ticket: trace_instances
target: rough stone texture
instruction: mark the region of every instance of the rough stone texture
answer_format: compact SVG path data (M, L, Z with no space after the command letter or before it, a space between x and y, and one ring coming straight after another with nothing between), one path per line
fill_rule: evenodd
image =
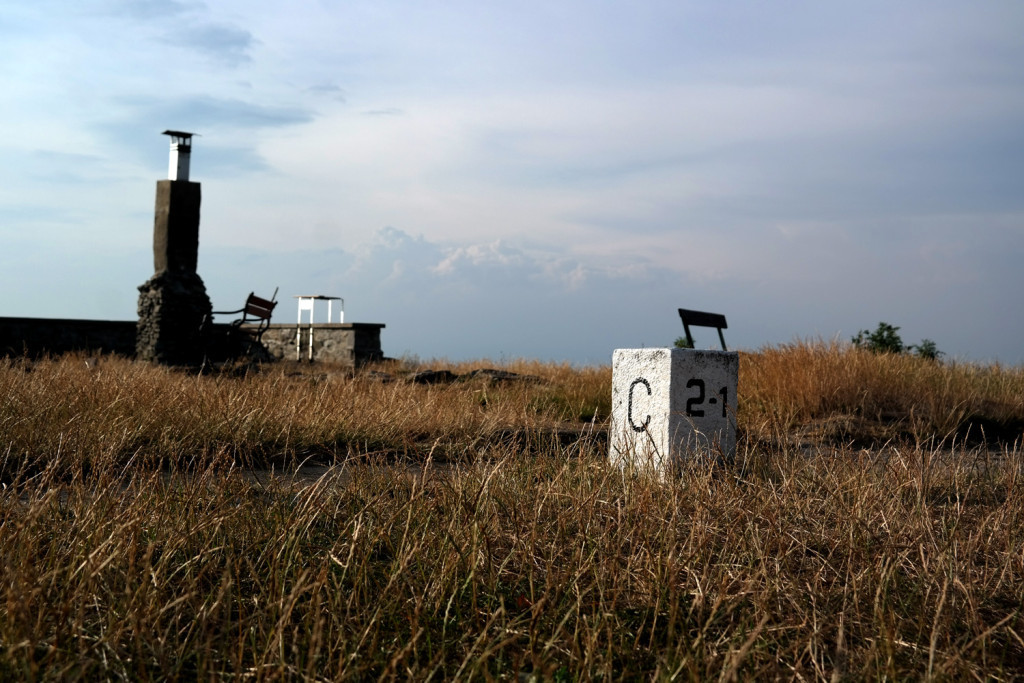
M533 375L527 375L491 368L482 368L473 370L461 375L446 369L439 370L429 369L423 370L410 374L405 378L407 382L422 384L445 384L457 382L481 381L487 385L500 384L510 382L542 382L541 378Z
M541 378L534 375L527 375L491 368L482 368L470 371L470 372L460 377L467 379L482 379L489 384L498 384L508 382L542 382Z
M420 384L436 384L443 383L448 384L460 379L458 375L448 370L424 370L413 374L408 377L409 382Z
M318 324L314 326L313 360L343 364L353 367L380 360L384 357L381 348L380 331L386 325L373 323L346 323L342 324ZM263 344L272 356L279 359L296 360L296 325L278 324L271 324L262 337ZM309 325L302 325L302 360L308 359L308 339Z
M210 320L212 307L201 278L194 272L164 270L156 274L139 288L137 336L136 341L136 355L138 359L170 365L199 366L205 358L208 335L204 329Z
M627 464L663 472L689 457L731 458L735 455L738 366L738 354L733 352L666 349L617 349L613 355L612 414L610 433L610 460L620 466Z

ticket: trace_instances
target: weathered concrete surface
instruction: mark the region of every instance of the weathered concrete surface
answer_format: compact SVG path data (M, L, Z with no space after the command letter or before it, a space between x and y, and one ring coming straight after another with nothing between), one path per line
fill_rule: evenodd
M368 323L316 324L313 329L313 360L338 363L354 367L383 359L380 335L384 324ZM293 324L271 324L262 337L263 344L272 356L279 359L296 360L296 337L297 327ZM308 358L308 339L309 325L302 325L302 361Z
M660 348L656 349L617 349L613 355L612 414L609 439L610 461L621 466L629 464L662 472L690 457L731 458L735 455L738 369L738 353L731 352Z
M154 254L154 274L165 270L190 272L197 273L201 194L201 187L199 183L184 181L160 180L157 185L154 225L153 250Z

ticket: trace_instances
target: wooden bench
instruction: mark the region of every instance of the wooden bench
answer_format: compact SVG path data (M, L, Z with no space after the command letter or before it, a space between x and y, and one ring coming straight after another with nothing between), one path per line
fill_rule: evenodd
M717 328L723 351L727 351L725 340L722 330L727 328L726 317L721 314L711 313L679 308L678 312L682 322L689 348L694 348L694 342L689 327L691 326L712 327Z
M256 328L244 330L259 344L263 334L269 326L273 311L277 304L276 300L277 288L271 300L264 299L251 292L246 301L245 306L241 309L230 311L213 312L214 315L228 315L241 313L243 317L232 322L232 326L237 329L248 323L257 323Z

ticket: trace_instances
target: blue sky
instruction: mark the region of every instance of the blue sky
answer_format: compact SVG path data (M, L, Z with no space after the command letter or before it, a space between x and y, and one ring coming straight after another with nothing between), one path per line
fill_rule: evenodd
M196 131L191 177L204 187L199 266L215 308L235 309L249 292L281 291L276 323L295 320L294 294L320 293L344 296L348 321L382 322L384 353L432 358L533 358L607 364L614 348L669 345L682 332L676 307L726 313L730 345L748 350L801 338L845 339L884 320L899 327L906 343L930 338L953 359L1024 364L1024 275L1024 3L1013 1L810 2L696 1L435 2L300 0L289 3L182 0L0 0L0 285L6 293L0 315L134 319L138 286L152 274L151 240L155 181L167 176L167 128ZM714 345L715 332L705 331L697 345Z

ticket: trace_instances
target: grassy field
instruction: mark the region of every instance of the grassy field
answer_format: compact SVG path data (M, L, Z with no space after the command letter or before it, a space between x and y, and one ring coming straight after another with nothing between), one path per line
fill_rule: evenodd
M499 680L680 679L1019 679L1024 671L1024 369L930 362L909 356L875 355L839 344L804 342L740 354L738 461L712 469L690 469L667 482L627 475L606 463L611 370L521 361L501 365L516 378L477 372L489 363L430 364L461 375L457 381L426 386L406 381L415 364L396 362L353 374L321 366L280 365L197 375L115 359L0 360L0 679L495 679Z

